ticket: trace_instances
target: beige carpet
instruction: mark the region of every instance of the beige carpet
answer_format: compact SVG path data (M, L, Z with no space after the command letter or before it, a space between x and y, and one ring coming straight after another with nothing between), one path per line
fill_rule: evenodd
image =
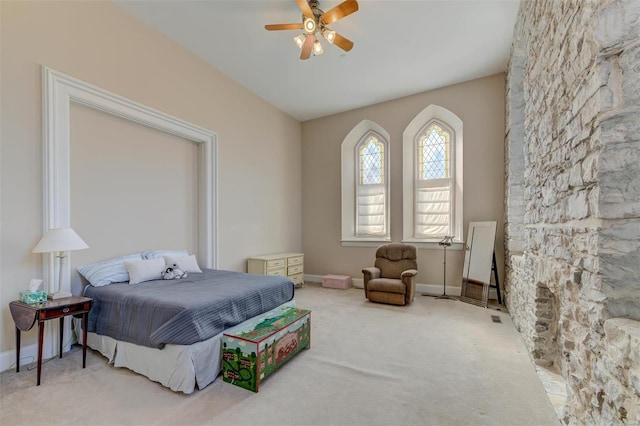
M507 314L455 301L418 296L410 307L396 307L366 302L361 289L339 290L322 288L317 284L309 284L295 293L298 306L312 309L312 348L304 351L263 383L258 395L218 380L206 388L191 395L177 394L137 374L110 366L99 353L89 351L86 370L81 369L81 350L75 349L62 359L54 359L43 365L42 386L35 387L36 370L1 373L0 424L4 426L62 424L85 425L181 425L202 424L339 425L559 425L558 421L521 341ZM503 323L493 323L490 315L498 315Z

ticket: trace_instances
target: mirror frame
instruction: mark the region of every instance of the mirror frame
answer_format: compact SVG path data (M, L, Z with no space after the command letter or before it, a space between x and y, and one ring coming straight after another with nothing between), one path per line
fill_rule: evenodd
M465 245L465 255L460 300L464 302L469 303L486 308L488 304L492 266L495 250L495 242L497 223L496 221L485 221L481 222L469 222L468 236ZM482 285L482 291L480 297L476 296L475 292L471 291L471 286ZM483 231L489 230L488 236L486 232L476 232L481 229ZM473 276L470 276L473 268Z

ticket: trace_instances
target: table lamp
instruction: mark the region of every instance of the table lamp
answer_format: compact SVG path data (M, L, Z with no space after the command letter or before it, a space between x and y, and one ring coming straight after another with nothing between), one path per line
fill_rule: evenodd
M59 260L59 269L58 282L56 287L57 291L54 293L48 293L47 297L50 299L58 299L73 296L70 292L60 290L62 280L63 262L65 256L65 252L75 250L88 249L88 245L81 239L73 229L69 228L53 228L48 230L32 251L34 253L43 253L58 252L56 256Z

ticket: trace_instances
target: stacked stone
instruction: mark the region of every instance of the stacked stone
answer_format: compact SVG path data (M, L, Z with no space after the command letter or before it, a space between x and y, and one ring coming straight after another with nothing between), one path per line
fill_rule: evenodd
M524 173L525 165L523 145L524 139L524 94L523 83L525 60L525 56L517 38L513 44L508 66L508 75L506 91L506 121L505 126L506 132L505 155L505 227L504 231L505 245L505 282L530 282L532 277L527 277L526 272L531 269L525 268L525 260L523 255L525 243L524 238L524 216L525 212L524 191ZM507 306L516 309L519 314L513 316L514 325L521 334L530 353L534 353L536 349L533 340L535 333L536 316L535 311L535 286L514 286L505 284L505 298Z
M564 421L571 424L596 423L640 424L640 359L638 355L640 327L640 3L636 0L539 0L522 2L507 75L506 192L506 291L509 310L535 362L541 365L559 365L569 389Z

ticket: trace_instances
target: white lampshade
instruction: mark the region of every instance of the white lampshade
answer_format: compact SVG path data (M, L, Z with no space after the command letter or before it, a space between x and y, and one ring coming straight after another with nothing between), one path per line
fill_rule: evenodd
M324 51L321 43L317 40L316 40L313 45L313 52L315 56L322 54Z
M336 33L335 31L324 28L321 33L323 36L328 42L333 44L335 39Z
M73 229L69 228L53 228L46 232L42 238L32 251L34 253L59 252L78 250L89 248L87 244L81 239Z
M302 48L306 38L307 37L303 34L297 35L299 36L294 37L294 41L298 47L298 48Z

